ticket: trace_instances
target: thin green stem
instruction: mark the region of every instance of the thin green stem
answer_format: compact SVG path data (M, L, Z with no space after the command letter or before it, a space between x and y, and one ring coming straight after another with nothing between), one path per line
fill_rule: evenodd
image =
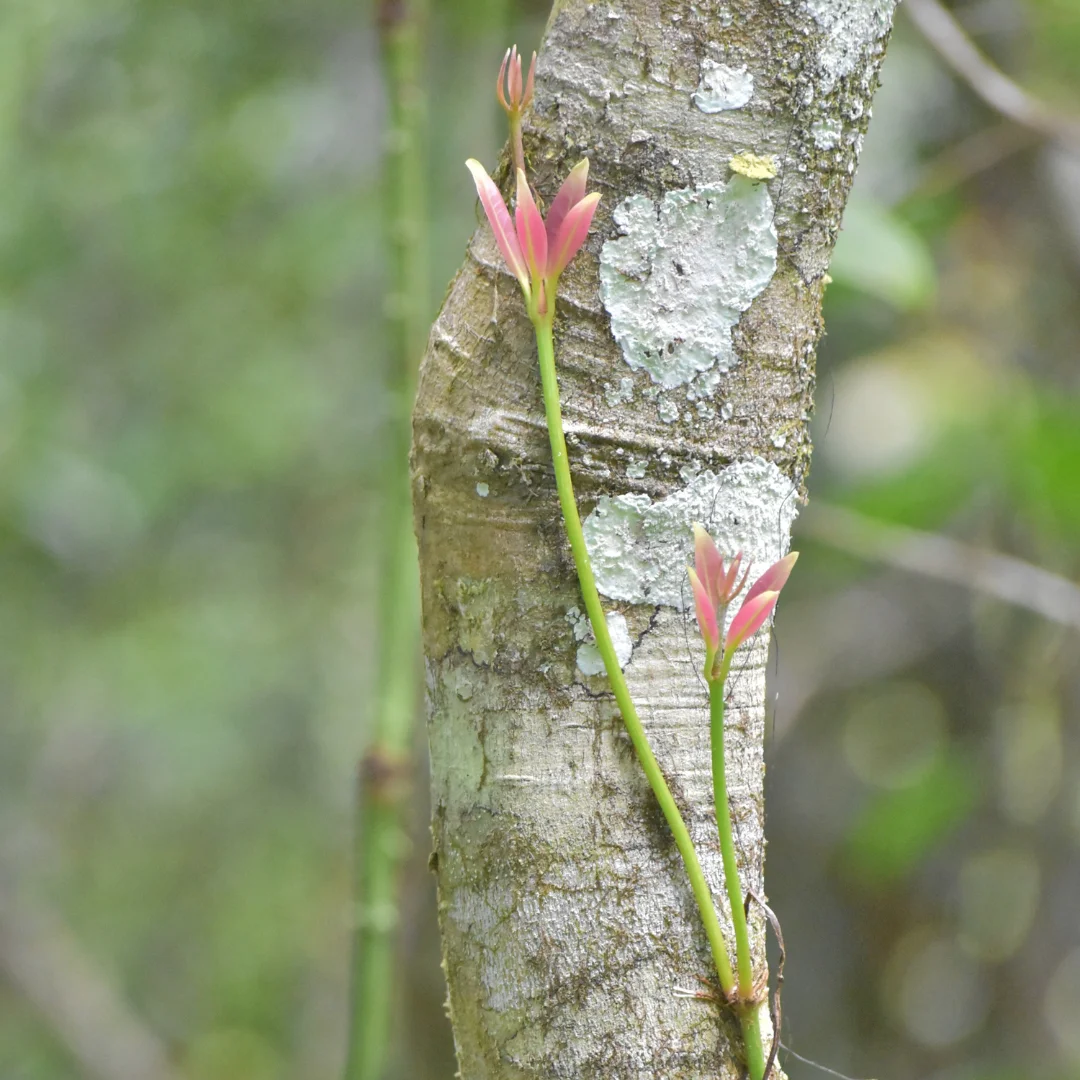
M764 1070L764 1057L753 977L753 965L748 928L737 864L726 781L726 766L724 736L725 688L731 657L725 654L718 677L709 680L710 706L710 731L715 809L725 880L736 944L737 991L739 1002L737 1010L745 1041L750 1080L761 1080Z
M420 80L423 0L381 0L377 8L389 108L384 173L384 208L388 273L387 312L389 408L384 443L386 455L380 517L383 546L379 578L377 662L371 740L359 770L354 862L355 927L348 1053L344 1073L346 1080L379 1080L386 1072L394 998L400 866L407 847L411 752L416 713L419 658L419 599L417 558L413 533L408 467L411 413L416 374L429 321L423 155L424 102Z
M521 115L517 114L510 117L510 127L512 154L516 176L516 170L525 170Z
M750 1080L763 1080L765 1067L765 1056L760 1024L759 1013L760 1005L756 1002L740 1005L737 1010L746 1050L746 1062Z
M726 946L711 894L689 832L650 746L632 700L613 646L592 570L574 494L563 428L554 354L551 314L534 318L546 415L559 499L586 609L602 659L627 731L640 762L681 854L701 916L719 980L725 995L731 994L735 984Z
M724 870L725 884L731 910L731 917L735 935L739 995L744 999L752 995L753 983L752 960L750 951L748 930L738 872L726 782L724 734L724 698L726 665L720 677L709 681L710 705L710 726L713 782L716 818Z

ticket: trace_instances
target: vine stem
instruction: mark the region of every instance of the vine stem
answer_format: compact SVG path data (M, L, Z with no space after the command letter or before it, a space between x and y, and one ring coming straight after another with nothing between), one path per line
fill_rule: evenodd
M510 138L512 149L512 154L515 170L525 171L525 164L523 144L522 125L520 116L510 118Z
M573 555L583 599L605 669L631 742L680 852L703 923L721 988L729 998L735 987L735 981L715 906L690 834L651 748L633 702L614 649L592 570L574 494L563 427L554 354L552 313L534 317L544 401L557 488L567 535ZM752 1080L760 1080L760 1072Z
M753 982L753 968L747 920L738 873L726 779L726 766L724 736L725 689L731 658L730 653L724 657L719 676L708 680L710 697L710 732L715 810L727 892L736 942L737 1010L747 1050L747 1063L751 1080L762 1080L765 1064L759 1017Z

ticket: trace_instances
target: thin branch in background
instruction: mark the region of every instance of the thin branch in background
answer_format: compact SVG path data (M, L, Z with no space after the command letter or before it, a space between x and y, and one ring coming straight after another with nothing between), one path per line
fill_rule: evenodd
M880 522L850 510L817 502L809 507L800 518L800 529L803 534L846 553L974 590L1035 613L1051 621L1080 630L1080 587L1067 579L1014 557L981 549L945 536Z
M946 147L926 164L909 190L902 195L901 201L914 198L932 198L954 189L973 177L993 168L1012 155L1030 147L1042 139L1041 133L1006 120L994 124Z
M378 642L370 744L359 767L354 858L355 930L346 1080L378 1080L384 1074L388 1055L398 970L397 953L400 869L408 848L407 835L419 665L419 570L413 529L409 469L411 418L417 372L429 322L426 199L423 154L425 100L421 82L423 25L426 0L380 0L376 7L389 107L384 164L384 215L386 231L388 361L386 375L388 410L383 443L385 480L379 513L381 542L377 620Z
M0 885L0 967L10 983L32 1005L75 1060L84 1075L102 1080L182 1080L181 1074L170 1064L164 1045L129 1008L60 918L37 903L32 907Z
M1010 120L1049 139L1080 147L1080 122L1061 115L1030 94L1002 72L975 46L954 16L937 0L906 0L903 7L925 39L946 62L986 104Z

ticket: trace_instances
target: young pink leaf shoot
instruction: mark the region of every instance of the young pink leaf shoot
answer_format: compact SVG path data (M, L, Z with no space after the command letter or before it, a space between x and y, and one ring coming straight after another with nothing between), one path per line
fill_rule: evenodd
M724 559L704 527L695 522L693 529L695 540L695 570L714 607L720 616L745 583L746 575L737 580L742 561L742 553L737 553L725 570Z
M692 567L688 571L694 596L698 625L708 650L712 655L719 648L720 636L716 609L708 590Z
M546 227L549 244L554 247L560 227L570 208L578 203L585 197L589 166L589 162L587 158L576 164L567 177L549 208L546 219Z
M549 248L547 274L548 279L554 284L565 268L583 245L587 237L597 205L601 197L599 193L594 192L585 196L570 208L560 226L553 245Z
M517 206L513 223L499 189L478 161L471 159L466 163L472 174L480 200L506 263L519 281L531 314L548 316L547 296L554 296L559 276L585 241L600 197L599 193L584 194L588 171L588 160L584 159L573 169L557 195L546 223L539 211L523 171L517 171Z
M719 602L720 586L724 578L723 560L715 544L702 525L695 523L693 527L695 542L695 567L698 576L715 605Z
M498 73L496 87L497 98L503 109L509 112L510 107L505 94L507 67L512 53L512 49L508 48L505 53Z
M769 591L779 592L787 581L793 567L798 558L798 552L792 552L766 570L751 587L747 594L744 603L762 592Z
M720 649L720 638L726 610L747 582L748 570L744 570L741 579L742 555L737 553L726 567L724 558L703 526L696 523L693 527L695 543L695 567L689 571L699 626L706 645L706 677L712 679L719 664L714 662ZM799 554L793 552L770 567L752 586L732 622L724 641L723 655L727 659L740 644L754 634L765 622L775 607L780 591L787 580Z
M523 85L522 68L522 60L515 46L505 52L497 80L497 97L502 107L509 115L518 116L531 102L533 96L536 60L536 52L533 53L528 76Z
M523 86L521 60L514 45L512 49L508 73L508 94L512 107L519 107L521 102Z
M763 625L773 610L780 594L774 591L766 591L759 594L742 605L732 621L725 639L725 653L732 652Z
M479 198L492 229L498 246L511 272L518 278L527 300L530 296L529 272L519 244L511 218L501 194L481 164L474 159L469 159L466 164L472 174Z
M534 284L546 275L548 260L548 240L543 218L533 198L524 171L520 169L517 172L517 203L515 217L517 236Z
M766 570L752 586L730 626L725 642L725 654L730 654L744 641L756 633L773 612L781 591L798 557L798 552L792 552Z

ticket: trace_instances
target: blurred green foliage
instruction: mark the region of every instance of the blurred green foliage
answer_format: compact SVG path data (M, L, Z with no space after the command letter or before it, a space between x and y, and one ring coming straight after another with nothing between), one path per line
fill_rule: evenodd
M853 1075L924 1075L966 1079L1080 1077L1080 942L1071 897L1080 875L1080 656L1076 633L948 585L881 567L861 565L797 537L806 550L778 625L781 686L785 664L817 674L790 681L801 710L785 718L781 693L768 793L770 898L785 921L788 952L784 1010L793 1047ZM1080 576L1080 191L1080 151L1015 136L937 62L900 14L826 299L811 497L843 504L875 519L958 537L966 543L1012 554L1062 575L1064 589ZM1080 116L1080 9L1074 3L1033 2L971 4L956 10L979 48L1067 115ZM929 712L945 718L945 741L927 766L901 784L889 780L911 747L881 734L887 723L918 732ZM785 618L823 633L825 643L785 633ZM893 678L922 689L900 710ZM813 1075L793 1059L790 1076ZM851 626L828 628L829 612ZM985 159L963 156L977 142Z
M339 1050L313 1041L303 1003L327 979L340 992L349 768L362 740L368 593L366 496L378 468L380 314L378 72L367 12L342 4L77 3L8 5L0 38L0 283L0 559L3 692L3 877L57 910L193 1076L274 1076L307 1054L312 1075L331 1073ZM72 1075L62 1056L34 1065L55 1038L7 988L0 1014L0 1072L10 1077ZM229 1044L227 1073L213 1065Z
M929 248L899 216L870 200L856 197L850 200L844 214L844 228L835 248L829 271L834 282L885 302L901 310L918 309L931 301L936 287L934 262Z
M977 805L978 789L968 760L958 756L945 759L913 783L898 790L879 793L854 821L847 836L845 857L852 873L863 883L885 886L910 873L951 830L968 818Z

